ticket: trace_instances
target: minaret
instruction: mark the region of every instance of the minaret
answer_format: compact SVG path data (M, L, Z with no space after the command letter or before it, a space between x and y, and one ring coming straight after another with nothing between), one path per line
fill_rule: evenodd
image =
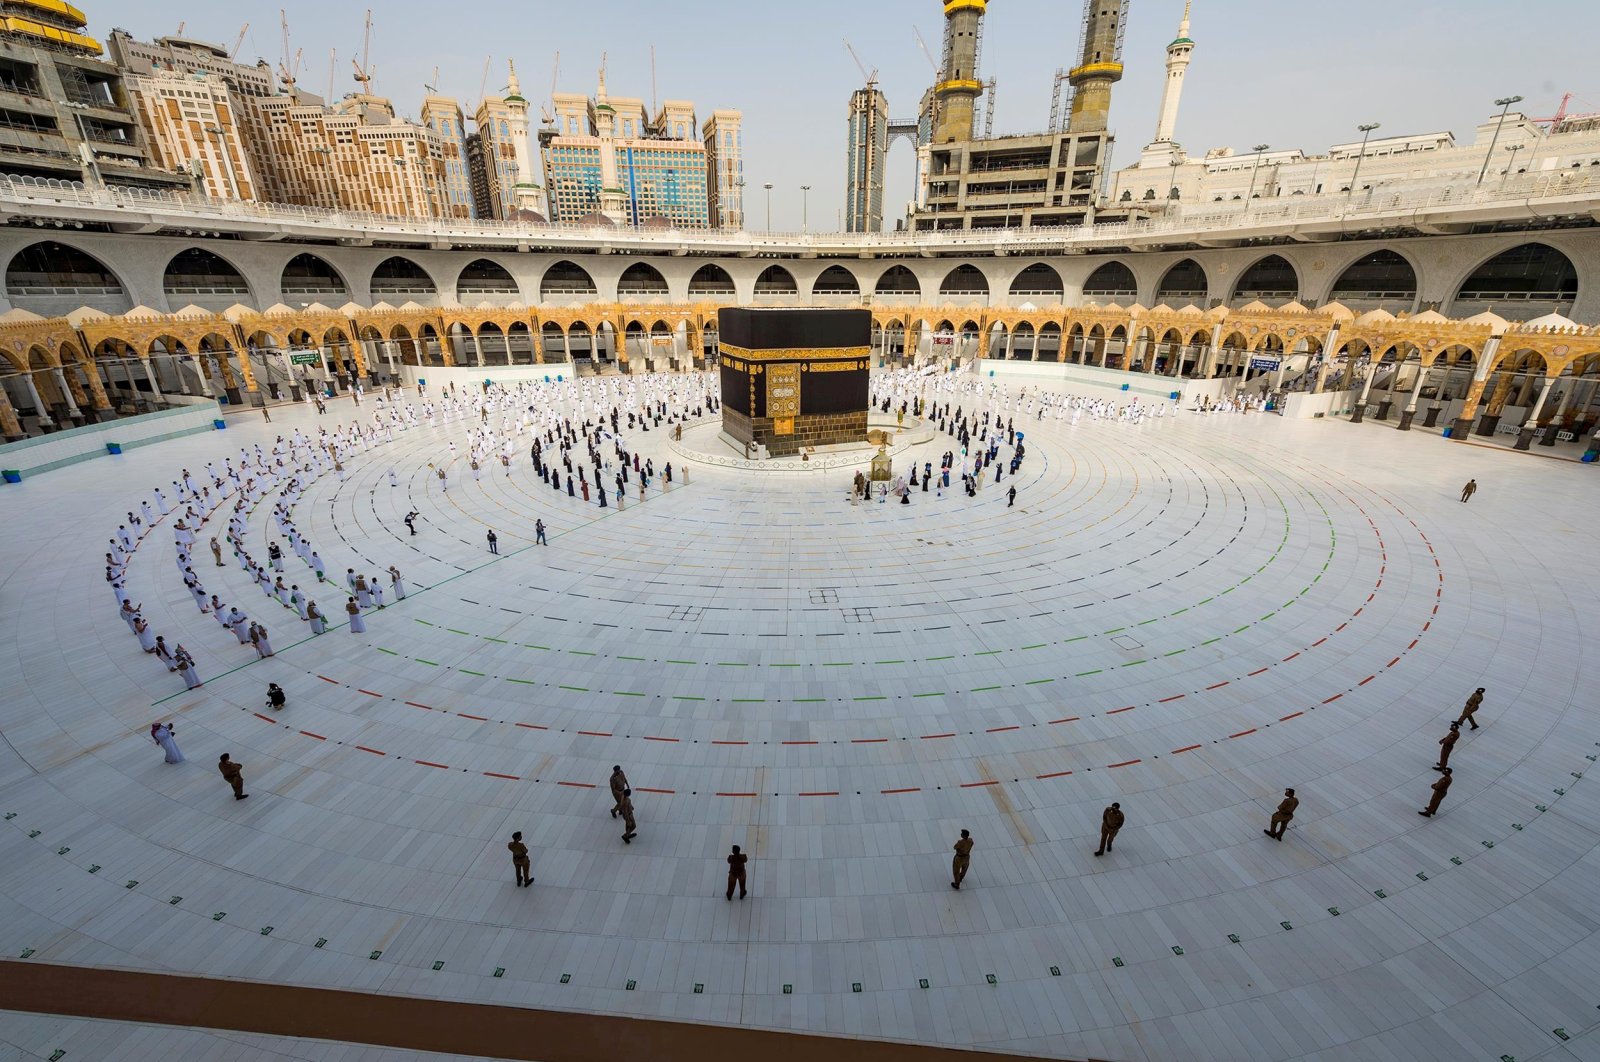
M513 194L516 207L548 216L542 190L533 178L534 174L529 129L528 101L520 93L520 82L515 70L513 59L509 63L509 80L505 102L510 113L509 126L517 168L517 176Z
M1079 64L1069 72L1069 82L1074 89L1069 124L1070 132L1102 132L1108 129L1112 85L1123 77L1123 66L1121 59L1122 30L1121 19L1125 4L1120 0L1086 0Z
M603 57L597 93L594 105L596 134L601 139L600 154L601 175L600 212L618 225L626 224L626 195L620 184L616 155L616 112L608 101L605 74L605 62Z
M978 71L982 24L988 0L944 0L943 6L946 23L942 66L935 92L938 101L937 122L933 140L938 144L969 141L974 138L975 100L983 90Z
M1173 141L1187 67L1190 63L1195 43L1189 36L1190 26L1190 0L1186 0L1185 9L1177 37L1167 48L1166 70L1167 76L1163 93L1158 125L1153 145L1167 144Z

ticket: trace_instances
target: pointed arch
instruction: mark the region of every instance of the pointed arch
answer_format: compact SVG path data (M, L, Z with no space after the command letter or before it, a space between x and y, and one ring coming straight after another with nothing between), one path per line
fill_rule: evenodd
M1553 312L1562 313L1571 308L1578 295L1578 275L1571 258L1545 243L1531 242L1507 249L1480 263L1468 273L1456 290L1454 304L1456 316L1468 316L1492 307L1496 313L1505 318L1526 320Z
M941 285L940 296L945 299L952 298L986 297L989 295L989 286L987 278L978 268L969 263L965 263L948 272Z
M1290 262L1281 255L1272 254L1261 258L1241 273L1233 294L1233 303L1238 304L1260 301L1269 305L1280 305L1298 299L1301 288L1298 273Z
M569 260L561 260L551 265L542 275L540 283L540 298L545 299L560 296L597 296L598 292L592 276L581 266Z
M520 287L509 271L497 262L486 258L478 258L463 267L456 280L456 294L458 301L487 297L491 298L520 297Z
M1411 262L1393 249L1381 248L1366 255L1346 267L1334 283L1330 298L1358 311L1382 307L1393 312L1410 309L1415 302L1418 288L1416 271Z
M1019 273L1010 286L1010 296L1021 298L1038 298L1054 300L1058 304L1063 303L1065 296L1064 283L1059 272L1051 266L1042 262L1029 265Z
M736 293L735 284L729 273L721 266L714 263L708 263L698 268L689 281L688 294L691 298L718 297L733 297Z
M175 254L164 269L163 288L168 298L183 300L172 305L179 305L202 296L223 297L233 301L252 298L253 294L246 279L237 267L222 257L207 249L192 247Z
M437 296L437 286L431 274L421 266L407 257L397 255L387 258L376 267L369 282L369 289L374 299L387 300L395 298L403 300L419 296Z
M793 296L798 294L798 288L794 276L785 267L778 265L770 265L764 269L755 282L754 292L758 296Z
M654 266L644 262L635 262L624 270L618 282L618 298L635 297L660 297L669 295L669 288L663 275Z
M1209 294L1209 280L1202 266L1192 258L1185 258L1167 269L1159 282L1154 299L1155 305L1165 303L1176 308L1188 305L1204 306Z
M1124 262L1113 260L1104 263L1094 270L1085 281L1083 291L1085 297L1092 299L1107 299L1131 301L1137 298L1137 281L1131 269Z
M322 257L309 253L300 253L292 258L284 267L280 280L281 291L284 296L307 296L319 301L326 301L332 297L345 297L350 293L343 275Z
M860 286L854 274L840 265L831 265L820 274L813 285L812 292L814 296L851 296L858 297L861 293Z
M921 284L914 273L904 265L896 264L881 274L875 286L875 295L879 297L906 298L921 298L922 294Z

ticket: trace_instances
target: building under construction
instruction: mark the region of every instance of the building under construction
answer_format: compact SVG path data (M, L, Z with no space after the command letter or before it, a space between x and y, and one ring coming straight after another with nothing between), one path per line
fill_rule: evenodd
M1089 219L1102 185L1114 138L1107 128L1112 85L1122 77L1122 45L1129 0L1086 0L1076 66L1058 73L1049 125L1045 133L992 138L994 85L981 79L982 40L988 0L943 0L945 35L937 80L916 124L888 121L887 103L872 81L852 96L850 133L849 230L874 232L882 227L883 171L888 145L896 131L918 137L918 194L907 224L922 231L1079 225ZM980 137L978 102L988 88ZM1062 85L1071 87L1063 107Z

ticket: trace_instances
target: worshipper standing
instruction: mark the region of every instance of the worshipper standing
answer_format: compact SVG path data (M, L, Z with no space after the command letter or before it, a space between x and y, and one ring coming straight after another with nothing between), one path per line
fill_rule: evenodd
M155 637L148 624L142 616L135 619L134 624L134 631L138 637L142 650L147 653L156 653Z
M241 800L249 797L244 791L244 784L241 765L232 761L229 754L225 753L219 757L219 771L232 788L235 800Z
M217 567L223 567L222 553L221 546L217 537L212 536L209 543Z
M252 625L251 632L251 640L258 653L258 658L263 659L273 656L274 652L271 646L267 631L264 625L257 623Z
M188 689L199 688L202 684L196 671L194 659L180 643L177 648L174 659L176 664L176 669L182 676Z
M385 607L383 593L378 575L374 574L371 578L369 584L369 591L377 608L381 609Z
M152 724L150 731L153 741L162 748L165 754L165 763L170 764L176 764L184 762L184 758L174 739L175 728L169 723L161 723Z
M156 636L152 652L166 665L169 672L177 671L175 656L166 644L163 636Z
M401 574L397 567L391 566L388 570L390 576L393 589L397 600L404 600L407 595L405 585Z
M326 616L319 610L314 600L307 603L306 612L306 617L314 636L326 633Z
M361 608L353 596L347 601L346 610L349 617L349 626L352 633L357 634L367 633L364 619L361 613Z

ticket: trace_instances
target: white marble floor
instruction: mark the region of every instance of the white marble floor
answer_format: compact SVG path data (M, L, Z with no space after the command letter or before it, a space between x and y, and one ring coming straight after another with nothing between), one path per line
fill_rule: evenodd
M0 955L984 1048L1053 1057L1131 1060L1600 1058L1600 791L1588 774L1600 749L1593 532L1600 518L1593 468L1368 425L1195 415L1143 424L1030 425L1015 509L991 480L977 498L916 492L913 505L850 506L842 473L771 476L695 467L690 484L606 511L549 491L526 464L440 491L426 474L447 432L414 430L315 485L296 512L333 572L401 567L412 596L370 617L368 633L320 636L199 550L208 587L269 625L279 654L262 662L194 608L176 575L164 526L135 555L130 586L157 630L197 651L204 688L186 693L118 621L98 563L106 537L154 484L313 418L297 411L59 471L0 491ZM1438 818L1422 819L1439 738L1474 687L1487 687L1481 722L1454 750L1455 782ZM640 836L624 846L605 787L613 763L635 784ZM749 900L723 900L728 845L751 853ZM504 843L519 829L533 848L535 886L515 889ZM1129 818L1112 854L1094 858L1101 808L1117 799ZM1284 786L1302 803L1284 843L1261 835ZM950 847L963 827L977 840L967 885L950 889ZM235 803L213 766L222 751L243 763L252 799ZM166 766L147 729L171 718L189 763ZM268 680L288 690L287 710L263 708ZM664 432L629 440L661 463ZM1469 506L1456 499L1469 475L1483 488ZM535 517L550 525L549 547L532 545ZM250 524L264 551L268 506Z

